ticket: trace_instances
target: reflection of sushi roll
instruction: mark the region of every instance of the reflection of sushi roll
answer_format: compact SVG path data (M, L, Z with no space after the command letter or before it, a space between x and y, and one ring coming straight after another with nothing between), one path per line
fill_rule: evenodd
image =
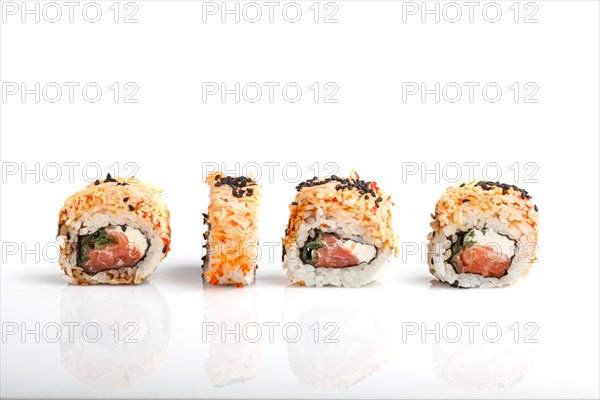
M258 249L258 215L260 199L260 186L252 179L245 177L229 177L215 171L207 177L207 182L210 187L210 200L208 212L205 216L205 222L208 226L208 231L205 235L207 249L204 261L204 278L206 282L216 285L222 284L226 285L233 284L240 287L252 283L254 279Z
M79 287L69 286L63 289L60 304L60 315L61 325L72 324L74 320L82 323L74 327L72 333L63 335L60 340L61 362L65 369L86 385L93 388L130 388L145 381L157 371L166 357L171 331L171 317L169 308L164 298L157 288L150 283L122 290L117 287L93 287L83 290ZM88 323L95 325L97 329L84 330ZM97 333L97 340L92 340Z
M453 388L465 390L490 390L501 389L513 386L520 382L529 371L533 363L533 357L527 344L503 343L468 343L463 340L456 343L446 343L442 341L434 345L433 352L439 373L438 377Z
M537 248L538 222L537 208L527 191L520 189L515 186L493 182L479 181L449 188L437 203L433 222L431 224L433 231L429 236L429 267L432 274L440 280L461 287L497 287L514 283L529 272L531 265L534 261Z
M248 381L259 377L261 362L260 345L259 341L240 340L233 335L227 335L223 336L219 333L208 336L208 353L205 365L207 374L210 381L215 387L220 387ZM228 329L233 331L237 325L243 327L257 325L256 298L256 286L251 286L242 291L235 288L220 288L207 285L204 291L204 297L206 301L206 312L203 324L214 324L223 332ZM235 307L230 306L235 303Z
M290 286L285 289L283 308L283 324L296 324L300 327L299 331L305 333L296 341L287 341L287 352L290 369L299 379L300 384L320 389L349 388L367 379L390 359L390 336L385 324L380 322L389 318L383 311L371 305L385 303L380 287L375 284L362 289L370 292L366 295L374 302L365 303L364 298L347 291L325 291L316 296L306 296L305 290L296 286ZM313 335L315 328L320 331L318 336Z
M132 179L113 179L109 174L104 181L97 181L68 198L60 213L58 239L61 251L59 262L69 281L76 284L94 284L98 283L121 284L141 283L153 272L169 250L170 238L169 213L160 195L161 190Z
M290 217L284 240L284 266L292 282L308 286L332 285L350 287L358 287L374 280L383 271L391 256L397 252L397 238L392 225L392 210L393 204L390 196L383 193L374 182L366 182L359 179L358 174L354 173L350 178L344 179L334 176L322 180L313 178L298 185L295 200L289 207Z

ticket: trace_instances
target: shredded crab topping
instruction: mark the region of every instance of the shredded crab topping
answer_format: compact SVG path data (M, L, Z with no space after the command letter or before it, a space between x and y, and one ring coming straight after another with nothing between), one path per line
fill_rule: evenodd
M474 210L479 210L491 216L507 222L509 227L517 229L527 237L529 241L537 242L538 228L538 216L537 207L528 193L524 190L512 185L503 184L496 182L475 181L448 188L437 202L431 225L435 233L449 226L464 227L465 219L465 213Z
M205 275L209 283L216 285L225 282L232 282L232 276L239 271L244 276L254 272L257 267L256 262L258 238L257 218L260 199L260 187L254 180L244 177L227 177L217 171L207 177L207 182L210 187L210 200L208 213L203 215L209 230L205 236L209 241L207 245L207 255L205 259ZM237 286L244 285L240 282L236 282Z
M283 244L287 247L295 245L300 228L308 216L320 214L335 215L338 220L355 220L361 222L374 240L377 247L390 247L397 255L397 237L393 229L392 216L393 203L390 195L385 194L374 182L368 182L360 180L357 173L353 172L349 178L341 178L334 176L322 179L314 178L298 185L295 199L289 207L290 217Z

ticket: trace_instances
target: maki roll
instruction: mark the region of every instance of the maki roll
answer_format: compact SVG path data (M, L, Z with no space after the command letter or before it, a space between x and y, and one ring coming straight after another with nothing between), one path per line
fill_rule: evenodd
M392 255L397 255L397 237L392 226L392 213L393 203L390 196L379 189L376 182L360 180L358 174L353 172L349 178L340 178L334 175L324 179L313 178L298 185L295 199L289 207L290 217L283 241L284 247L283 266L292 282L302 285L320 287L326 285L350 287L359 287L376 279L384 269Z
M437 203L431 226L434 231L429 234L428 259L430 272L439 280L460 287L498 287L511 284L528 274L537 252L538 223L538 209L528 192L513 185L485 181L476 181L448 188Z
M207 183L210 188L210 200L207 214L204 214L204 221L208 226L208 230L204 236L206 240L203 271L204 281L214 285L235 285L239 287L253 283L257 266L256 262L258 251L258 216L261 194L259 185L252 179L244 176L238 177L226 176L219 172L213 172L207 178Z
M59 214L58 233L57 239L60 246L60 255L59 262L69 283L86 285L100 283L115 284L137 284L143 282L156 268L169 251L171 234L169 222L170 214L161 197L161 190L132 178L124 179L113 179L109 173L104 181L98 180L68 198Z

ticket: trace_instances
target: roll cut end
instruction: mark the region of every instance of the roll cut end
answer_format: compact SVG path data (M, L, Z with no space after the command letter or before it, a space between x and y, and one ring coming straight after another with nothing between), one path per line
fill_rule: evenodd
M329 285L351 287L359 287L376 279L384 269L392 255L397 253L397 237L393 229L392 216L393 203L391 197L381 190L375 181L362 181L354 170L349 178L341 178L334 175L323 179L313 178L301 183L296 187L297 193L290 207L290 217L283 241L284 245L283 267L287 270L288 276L292 282L304 286L320 286Z
M169 251L171 230L169 224L170 214L161 197L161 190L132 178L112 178L109 173L104 181L96 181L67 199L59 215L59 227L57 239L60 246L60 254L59 263L64 272L66 280L74 284L88 285L101 283L112 284L135 284L143 282L156 268Z
M529 273L531 266L536 260L538 232L538 209L528 192L515 186L497 182L475 181L448 188L437 203L431 226L433 230L429 236L429 254L428 261L430 272L440 281L449 283L456 287L498 287L513 284Z

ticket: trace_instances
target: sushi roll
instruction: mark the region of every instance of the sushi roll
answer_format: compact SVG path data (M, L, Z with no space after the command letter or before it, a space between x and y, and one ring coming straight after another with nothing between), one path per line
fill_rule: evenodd
M250 284L254 281L258 248L258 218L261 193L261 187L252 179L244 176L238 177L226 176L219 172L213 172L208 176L206 181L210 188L210 197L208 213L204 215L204 221L208 226L208 231L204 234L206 253L204 257L203 274L205 282L215 285L234 285L241 287Z
M393 203L391 197L380 190L376 182L360 180L358 175L354 171L348 179L340 178L334 175L324 179L313 178L301 183L296 187L297 193L294 200L289 207L290 217L283 241L284 249L283 266L292 282L300 285L321 287L327 285L350 287L359 287L376 279L384 269L392 255L397 255L397 237L392 225L392 213Z
M60 212L57 238L60 248L59 262L69 283L85 285L102 283L111 284L138 284L144 281L156 268L169 251L171 232L169 222L170 214L161 197L161 190L132 178L124 179L113 179L109 173L104 181L98 180L68 198Z
M476 181L448 188L436 205L431 226L434 230L429 234L428 259L430 272L439 280L458 287L499 287L512 284L527 274L536 258L538 231L538 209L528 192L513 185L487 181Z

